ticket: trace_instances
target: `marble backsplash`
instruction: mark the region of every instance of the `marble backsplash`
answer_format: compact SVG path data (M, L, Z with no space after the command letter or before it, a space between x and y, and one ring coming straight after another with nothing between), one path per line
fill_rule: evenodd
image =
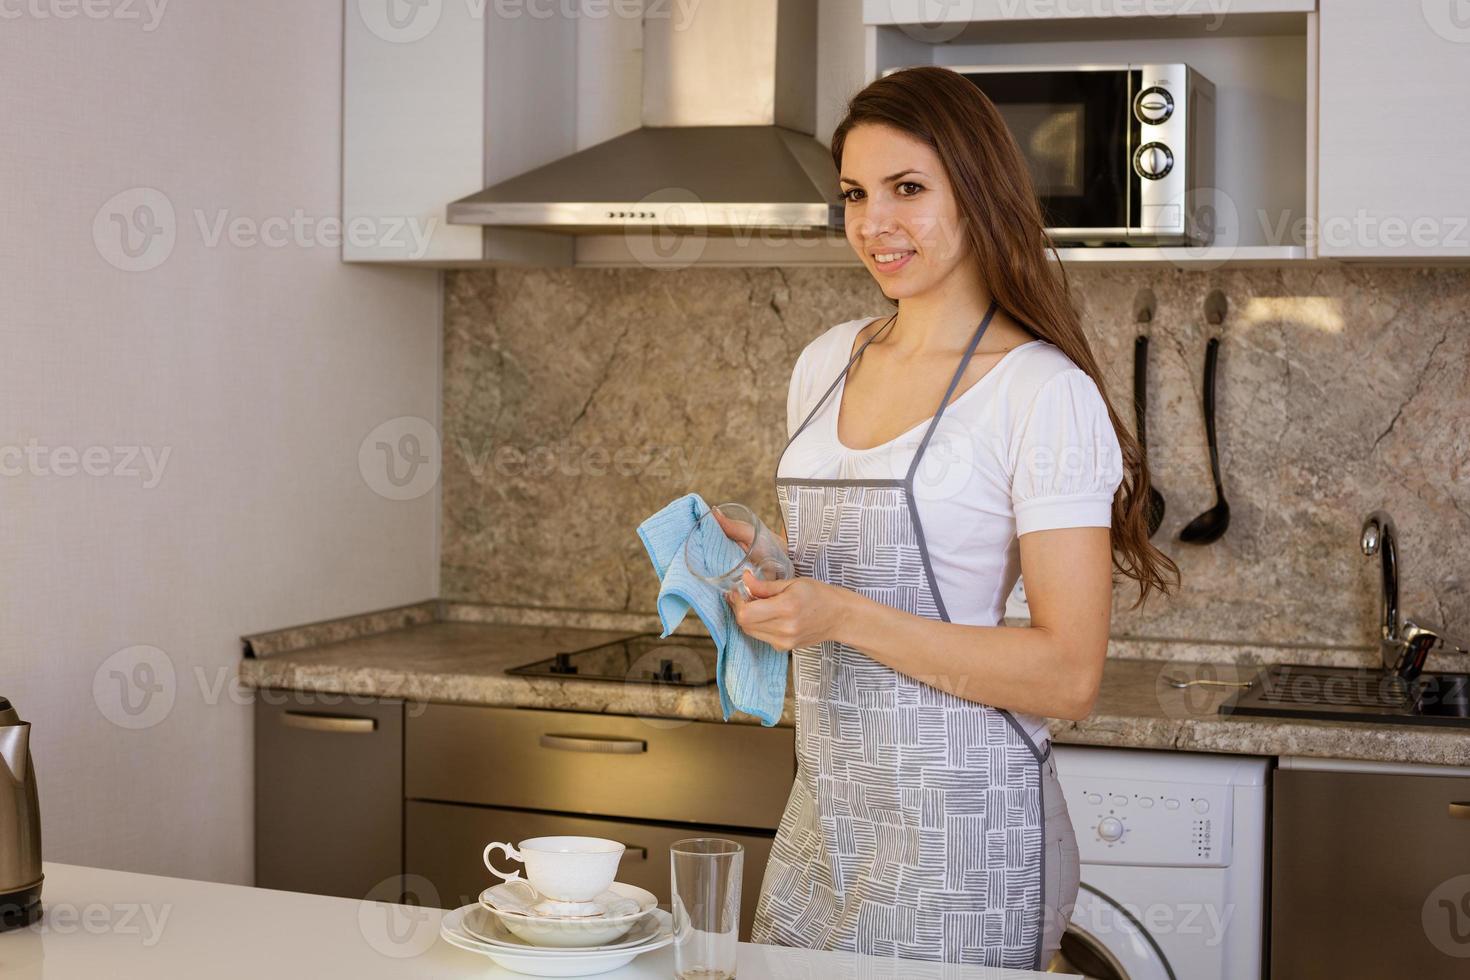
M1391 512L1399 531L1402 610L1470 635L1470 270L1440 267L1363 267L1102 270L1070 266L1068 276L1116 409L1130 422L1135 296L1148 287L1158 300L1151 334L1149 436L1155 481L1167 500L1166 519L1153 541L1180 565L1179 593L1132 610L1132 583L1115 587L1113 636L1143 641L1178 639L1240 645L1369 648L1377 625L1378 565L1357 548L1362 517L1379 506ZM792 365L803 346L834 323L892 310L861 268L558 269L454 271L446 274L442 596L450 601L645 613L652 611L658 584L634 529L643 518L685 491L750 502L776 522L773 467L785 439L785 398ZM1208 547L1179 544L1177 530L1213 503L1200 403L1205 341L1221 335L1218 406L1222 468L1233 520L1225 537ZM1211 288L1225 293L1230 311L1219 329L1206 322L1202 301Z

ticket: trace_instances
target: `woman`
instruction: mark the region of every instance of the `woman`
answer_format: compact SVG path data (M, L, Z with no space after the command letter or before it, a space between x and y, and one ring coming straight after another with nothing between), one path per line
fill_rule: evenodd
M918 67L888 75L857 94L832 139L850 243L898 311L893 315L838 324L806 346L795 365L788 401L788 434L776 481L798 577L777 583L745 578L751 599L729 596L744 632L794 654L798 772L767 866L751 939L757 942L1042 970L1058 948L1078 890L1078 853L1055 769L1044 717L1085 718L1096 698L1107 644L1113 567L1138 584L1138 603L1178 582L1175 565L1148 543L1144 517L1149 477L1141 452L1103 395L1100 374L1058 271L1048 263L1043 221L1023 158L992 103L969 82L944 68ZM1032 627L999 627L1007 594L1023 572Z

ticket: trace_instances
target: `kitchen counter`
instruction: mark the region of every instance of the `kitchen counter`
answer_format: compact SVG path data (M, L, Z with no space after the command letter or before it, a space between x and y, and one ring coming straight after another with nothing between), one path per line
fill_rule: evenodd
M11 980L55 980L209 978L233 980L351 977L355 980L473 977L523 977L499 968L483 957L452 947L438 937L441 910L287 892L46 862L42 919L33 926L0 934L0 974ZM812 977L876 980L1020 980L1060 976L1030 971L956 966L740 943L738 969L741 979L805 980ZM597 975L608 980L664 980L674 975L671 947L640 956L625 968Z
M617 714L721 721L716 687L673 687L635 682L626 683L508 675L505 669L553 656L556 652L582 649L628 636L632 631L452 622L434 622L241 662L240 678L247 686L394 697L421 701L595 711ZM794 725L794 702L788 697L781 724ZM741 714L735 717L759 725L758 720Z
M504 674L506 668L647 630L647 622L606 616L595 629L539 624L446 620L430 612L384 621L381 614L362 630L376 630L355 635L346 621L245 638L248 654L239 667L241 683L250 688L280 688L349 696L402 698L407 700L589 711L648 717L721 721L716 687L672 688L643 684L524 677ZM1050 720L1055 743L1279 756L1286 755L1463 766L1470 758L1470 730L1218 715L1217 709L1230 690L1206 688L1177 689L1166 684L1164 674L1229 679L1249 677L1259 666L1163 659L1134 659L1109 655L1094 712L1084 721ZM790 685L781 724L795 724ZM758 724L757 720L737 713L730 721Z

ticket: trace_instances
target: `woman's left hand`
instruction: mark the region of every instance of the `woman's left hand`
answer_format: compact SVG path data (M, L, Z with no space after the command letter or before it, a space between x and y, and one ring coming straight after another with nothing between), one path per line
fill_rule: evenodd
M847 590L807 577L770 581L759 580L748 568L743 574L743 581L752 598L746 601L735 588L726 593L741 630L751 637L768 643L777 650L785 651L811 646L834 637Z

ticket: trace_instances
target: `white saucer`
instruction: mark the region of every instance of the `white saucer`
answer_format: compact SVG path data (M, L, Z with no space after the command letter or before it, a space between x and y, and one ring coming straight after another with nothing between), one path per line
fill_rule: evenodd
M545 897L523 878L500 883L484 890L479 897L480 903L501 912L513 913L541 919L609 919L644 910L643 895L649 894L630 885L615 882L588 902L564 902ZM630 894L628 889L633 889L643 894Z
M531 910L536 914L546 916L573 917L587 917L606 914L608 910L604 902L600 901L574 902L545 899L533 905Z
M485 943L514 950L528 950L563 949L585 952L623 949L640 945L658 937L671 921L667 914L656 908L641 916L622 937L612 942L590 947L553 947L537 946L517 936L490 910L481 905L466 906L459 928L472 938Z
M611 895L606 904L614 914L572 917L538 915L532 912L524 888L506 890L504 885L492 886L480 894L480 905L494 915L509 932L535 947L581 948L607 945L616 941L631 929L641 917L657 906L657 898L651 892L630 884L615 881L604 895Z
M498 965L510 971L540 976L557 977L587 976L612 970L627 964L640 954L662 948L672 942L672 918L668 912L656 908L651 912L660 922L659 933L641 945L612 950L529 948L516 950L494 945L476 939L464 929L464 917L469 911L484 906L465 906L446 913L441 923L441 938L460 949L486 956Z

